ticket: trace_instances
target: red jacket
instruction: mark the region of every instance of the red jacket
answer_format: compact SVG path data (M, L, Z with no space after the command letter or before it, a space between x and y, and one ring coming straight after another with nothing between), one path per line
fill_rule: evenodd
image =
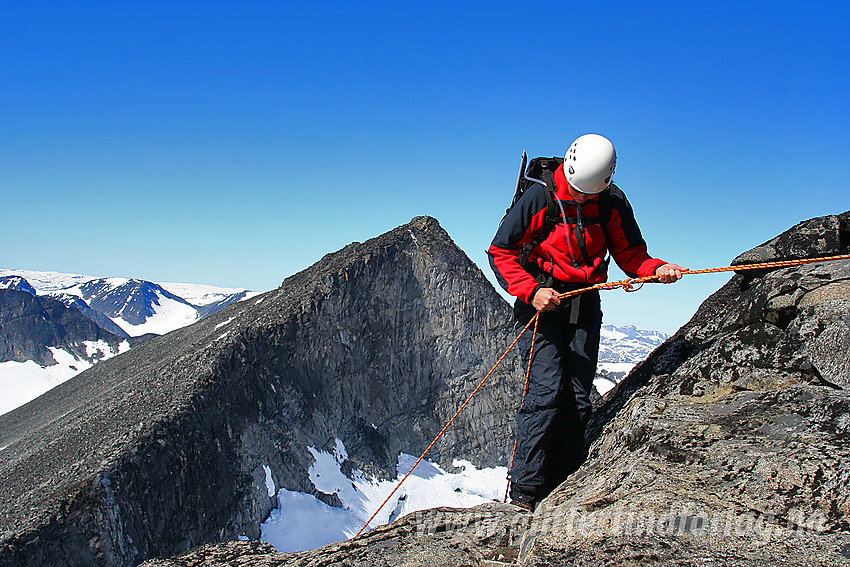
M608 251L624 272L634 277L653 275L658 267L667 262L650 256L625 194L612 183L610 189L611 209L606 232L598 222L599 205L597 198L580 205L572 200L567 189L568 185L561 166L555 172L556 199L562 205L567 224L560 220L545 239L531 249L527 261L533 271L541 270L562 282L595 284L607 281L607 266L602 264ZM520 263L519 257L524 245L532 243L543 227L548 210L544 185L536 184L529 188L504 218L488 251L491 265L501 285L511 294L529 304L540 283ZM590 265L584 259L575 232L580 207L584 228L582 232Z

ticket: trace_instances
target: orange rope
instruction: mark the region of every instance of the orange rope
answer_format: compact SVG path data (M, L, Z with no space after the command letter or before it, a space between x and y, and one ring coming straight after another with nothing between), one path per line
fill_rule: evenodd
M372 515L366 523L357 533L354 537L358 537L368 526L404 482L408 478L430 450L459 414L466 406L516 344L535 319L539 318L535 316L529 321L492 368L476 387L445 425L430 444L423 452L411 468Z
M449 420L401 480L358 532L354 537L359 537L372 521L423 459L433 446L488 379L530 326L535 321L535 335L538 317L536 314L526 325L487 374ZM776 261L706 269L684 271L682 275L686 275L785 267L831 261L850 259L850 254L824 257ZM559 294L559 299L565 298L596 289L610 290L620 287L627 291L636 291L643 283L658 280L660 276L654 275L644 277L599 284ZM528 373L523 394L524 399L527 386ZM512 463L515 455L516 445L515 441Z
M850 259L850 254L825 257L775 261L705 269L682 271L683 275L689 275L735 271L777 268L824 262ZM643 283L658 280L661 276L653 275L644 277L603 283L559 294L557 298L562 299L593 290L610 290L620 287L629 292L638 290Z
M523 392L519 409L521 410L524 405L524 401L526 396L530 375L531 368L535 345L540 313L538 311L534 316L534 326L527 370L524 383ZM515 435L515 440L513 445L513 449L508 472L513 468L518 441ZM503 501L507 502L510 486L510 479L508 481Z

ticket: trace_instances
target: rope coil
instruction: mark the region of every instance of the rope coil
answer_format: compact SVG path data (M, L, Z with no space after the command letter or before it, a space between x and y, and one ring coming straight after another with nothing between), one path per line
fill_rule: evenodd
M414 464L361 528L354 537L359 537L369 525L420 463L459 414L464 409L509 353L532 324L536 325L533 333L536 334L539 312L532 317L491 369L479 383L420 456ZM683 276L734 271L741 271L788 267L816 263L822 263L841 260L850 260L850 254L843 254L824 257L774 261L703 269L682 271ZM638 291L644 283L658 280L661 276L653 275L639 278L632 278L615 282L602 283L559 294L557 298L562 299L593 290L612 290L619 287L628 292ZM530 371L531 358L529 358L529 368L526 375L526 381L523 393L523 401L526 393ZM515 440L514 453L511 460L512 466L517 444Z

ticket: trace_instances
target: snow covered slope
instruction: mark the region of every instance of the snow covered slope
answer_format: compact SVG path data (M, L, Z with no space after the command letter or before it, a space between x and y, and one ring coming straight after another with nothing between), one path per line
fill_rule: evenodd
M207 285L176 283L159 284L138 279L120 278L107 278L51 272L0 269L0 290L12 290L40 298L57 300L68 309L74 309L84 316L78 319L95 322L91 329L74 319L73 311L67 311L59 304L44 308L42 313L32 306L24 307L21 298L4 302L4 309L21 310L14 318L15 329L4 329L0 337L0 365L0 415L31 400L100 361L130 349L130 341L120 342L120 338L142 337L148 334L163 334L192 323L236 301L252 297L258 293L242 289L219 288ZM114 335L110 343L100 339L97 327Z
M618 327L610 325L602 325L599 358L600 362L621 363L636 363L645 359L653 350L667 339L668 335L659 331L641 330L631 325Z
M139 279L91 276L38 271L0 269L0 287L5 280L11 289L22 289L14 286L27 286L39 295L46 295L58 299L70 307L77 307L81 312L104 328L114 333L134 337L149 333L163 334L192 323L234 302L254 296L258 293L243 289L220 288L206 285L178 283L159 284ZM109 325L110 320L115 327Z
M261 539L270 543L279 551L286 552L306 550L351 538L359 531L416 462L416 457L403 453L398 456L397 479L385 480L369 477L359 470L346 466L348 458L345 446L338 438L332 454L309 447L315 461L309 470L309 477L315 489L327 495L336 495L341 506L331 506L309 494L276 488L270 468L266 466L266 486L270 496L277 495L278 506L261 526ZM453 465L459 472L448 472L435 463L424 459L369 525L370 529L390 522L409 513L440 506L469 507L495 500L503 500L507 484L507 467L497 467L478 469L467 460L455 459Z
M0 415L28 402L54 387L64 382L97 362L108 359L129 349L129 344L126 340L118 345L117 351L104 341L83 341L89 358L82 357L67 350L54 347L49 347L55 361L53 365L42 366L32 360L22 362L10 361L0 362Z

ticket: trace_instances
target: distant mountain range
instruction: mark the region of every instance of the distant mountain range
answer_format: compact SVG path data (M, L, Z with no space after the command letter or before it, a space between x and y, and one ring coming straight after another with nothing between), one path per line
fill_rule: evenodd
M597 374L593 384L602 396L627 375L637 363L646 359L653 350L664 342L669 336L663 332L639 329L632 325L623 326L603 325L601 333Z
M132 278L100 277L39 271L0 269L0 414L20 405L102 360L109 358L151 338L191 324L235 302L255 296L260 292L196 284L158 283ZM664 333L638 329L634 326L604 325L602 331L598 374L595 384L600 394L604 394L624 377L636 363L644 359L668 337Z
M150 333L161 335L194 322L232 303L257 294L246 289L234 289L195 284L167 283L155 283L139 279L77 275L52 272L0 269L0 289L10 289L27 292L33 295L53 297L69 307L75 307L101 327L119 336L136 337Z
M109 358L151 338L195 322L235 302L254 296L259 292L194 284L159 283L127 278L110 278L36 271L2 269L0 275L0 414L33 398L102 360Z
M645 359L653 350L664 342L670 336L659 331L645 330L639 329L632 325L623 326L603 325L601 335L599 354L599 362L618 363L636 363Z

